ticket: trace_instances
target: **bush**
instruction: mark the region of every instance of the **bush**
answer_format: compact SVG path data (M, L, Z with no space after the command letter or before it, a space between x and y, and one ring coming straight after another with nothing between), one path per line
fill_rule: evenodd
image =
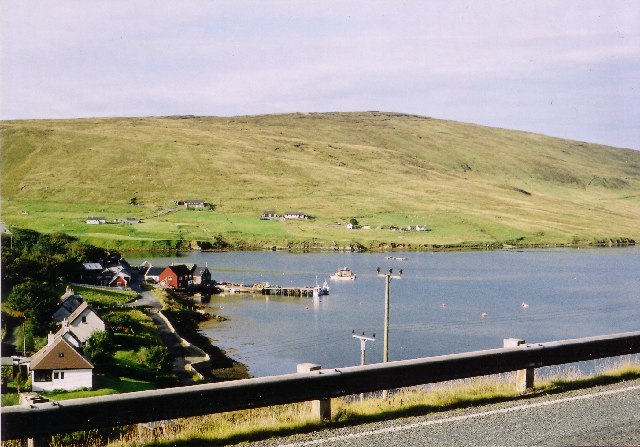
M141 363L143 363L148 367L158 372L166 372L171 371L172 363L168 349L164 346L153 346L148 348L144 347L141 349L139 354Z
M114 350L114 346L111 339L111 335L105 331L94 331L86 343L84 349L84 354L89 358L96 368L101 369L111 364L112 362Z

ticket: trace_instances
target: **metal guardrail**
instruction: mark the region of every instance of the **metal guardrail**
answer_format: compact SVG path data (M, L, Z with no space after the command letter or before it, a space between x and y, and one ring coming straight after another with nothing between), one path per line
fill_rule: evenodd
M1 440L38 437L37 436L200 415L328 398L437 382L582 361L640 353L640 331L610 335L542 343L409 360L333 369L323 369L316 371L219 383L155 390L3 408L1 416Z

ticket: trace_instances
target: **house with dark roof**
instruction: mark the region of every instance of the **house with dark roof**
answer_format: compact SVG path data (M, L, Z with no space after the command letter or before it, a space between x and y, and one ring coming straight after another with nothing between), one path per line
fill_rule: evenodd
M52 391L56 389L73 390L83 388L93 388L93 365L62 337L56 337L50 333L47 345L33 356L30 363L32 386L33 392Z
M182 264L178 265L167 266L159 275L159 284L176 289L184 289L189 287L192 283L192 272L186 265Z
M160 281L160 274L164 271L166 267L156 267L151 266L147 270L144 276L145 281L150 282L159 283Z
M193 270L192 277L192 281L193 285L209 285L211 281L211 273L207 267L199 267L195 266Z
M97 276L96 279L95 284L103 286L116 287L127 287L134 273L134 269L130 265L125 259L121 259L118 261L109 263Z
M279 215L274 211L264 211L259 219L264 220L273 220L282 219L283 217Z
M97 262L92 263L83 263L83 268L81 274L81 279L83 283L92 284L96 284L97 278L100 274L104 268L102 264Z
M52 316L53 320L59 323L66 319L82 304L83 300L82 296L75 294L72 288L68 287L65 293L60 299L58 306Z
M195 209L202 209L209 208L210 204L204 200L200 199L186 199L184 200L180 200L176 201L176 205L181 208L190 209L188 208Z
M151 262L144 260L138 267L138 272L144 276L145 273L146 275L147 270L153 266L151 263Z

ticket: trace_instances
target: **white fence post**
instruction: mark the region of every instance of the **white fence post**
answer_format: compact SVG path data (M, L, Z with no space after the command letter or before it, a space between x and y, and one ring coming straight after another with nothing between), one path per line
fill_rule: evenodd
M330 420L331 418L331 398L326 398L328 399L323 399L311 401L312 403L312 415L317 419L321 421ZM304 363L300 364L297 364L297 373L307 373L320 370L321 366L316 364L310 363Z
M533 389L534 385L534 368L527 368L527 369L516 370L516 389L521 395ZM503 347L507 348L512 347L526 347L526 341L522 339L512 338L503 339Z

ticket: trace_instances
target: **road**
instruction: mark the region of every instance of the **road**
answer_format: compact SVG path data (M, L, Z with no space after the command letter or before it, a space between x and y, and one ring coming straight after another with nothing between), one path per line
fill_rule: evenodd
M430 414L425 416L408 418L323 431L243 445L256 447L279 446L295 447L314 446L334 447L343 446L355 447L436 446L557 445L640 445L640 379L612 385L551 395L533 397L516 401L480 407Z
M158 330L160 336L168 350L172 360L172 372L177 378L181 385L190 385L194 383L192 374L185 369L186 364L184 356L184 351L176 334L172 332L164 320L158 314L162 307L162 305L156 296L150 291L143 291L139 284L132 282L132 289L138 293L141 297L128 305L132 307L150 307L148 314L155 324Z

